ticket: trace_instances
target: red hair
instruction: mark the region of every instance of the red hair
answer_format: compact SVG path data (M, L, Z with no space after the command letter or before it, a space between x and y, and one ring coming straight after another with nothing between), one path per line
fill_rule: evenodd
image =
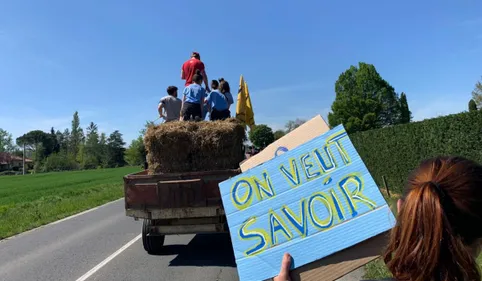
M482 166L472 161L459 157L441 157L425 161L420 166L409 178L402 204L397 217L397 225L392 229L389 243L383 259L397 281L480 281L481 277L472 249L482 236Z

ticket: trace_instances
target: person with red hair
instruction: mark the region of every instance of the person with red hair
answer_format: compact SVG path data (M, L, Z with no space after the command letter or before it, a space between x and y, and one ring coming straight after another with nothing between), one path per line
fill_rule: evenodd
M478 281L482 279L476 259L480 253L482 242L482 166L470 160L460 157L438 157L425 161L412 173L407 182L404 195L397 203L398 212L396 225L391 231L389 242L383 257L388 268L396 281ZM291 266L291 258L289 254L285 254L283 258L280 273L273 281L290 281L289 271Z

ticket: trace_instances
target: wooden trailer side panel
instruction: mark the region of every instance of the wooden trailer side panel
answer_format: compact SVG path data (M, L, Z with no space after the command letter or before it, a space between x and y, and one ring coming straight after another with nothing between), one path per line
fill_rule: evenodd
M137 210L140 211L187 208L222 207L221 197L218 185L221 182L240 173L240 169L236 170L230 170L186 173L180 174L170 174L148 175L144 172L131 175L124 177L125 206L127 210L133 211Z

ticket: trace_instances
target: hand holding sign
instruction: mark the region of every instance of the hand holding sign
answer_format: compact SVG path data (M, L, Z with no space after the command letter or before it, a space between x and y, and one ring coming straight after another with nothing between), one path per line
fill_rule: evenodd
M337 252L388 230L394 225L394 218L383 197L349 139L345 129L341 125L328 132L236 177L230 179L220 184L223 203L227 218L241 281L254 280L265 280L278 274L280 258L286 251L293 255L293 267L299 267Z
M289 275L289 273L291 265L291 259L292 259L290 255L286 253L287 254L284 254L281 264L281 266L280 273L272 280L275 281L291 281L291 279Z

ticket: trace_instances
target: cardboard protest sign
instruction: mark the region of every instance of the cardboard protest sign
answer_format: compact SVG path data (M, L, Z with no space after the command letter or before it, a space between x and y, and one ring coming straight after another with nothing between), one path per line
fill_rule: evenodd
M245 171L267 161L308 141L330 130L329 127L321 116L317 114L317 116L308 121L270 145L257 154L240 164L241 171Z
M222 199L230 230L240 281L263 280L274 277L278 273L283 253L288 252L294 257L293 267L297 268L328 256L378 235L392 228L395 222L393 215L370 174L348 137L342 125L309 141L242 174L220 183Z
M298 268L291 273L293 281L301 280L306 281L330 281L335 280L379 257L383 247L386 245L386 234L382 234L344 250L333 254L326 258L305 265ZM243 172L263 163L312 139L330 130L329 127L321 116L317 115L297 128L270 145L259 153L241 163L240 166Z

